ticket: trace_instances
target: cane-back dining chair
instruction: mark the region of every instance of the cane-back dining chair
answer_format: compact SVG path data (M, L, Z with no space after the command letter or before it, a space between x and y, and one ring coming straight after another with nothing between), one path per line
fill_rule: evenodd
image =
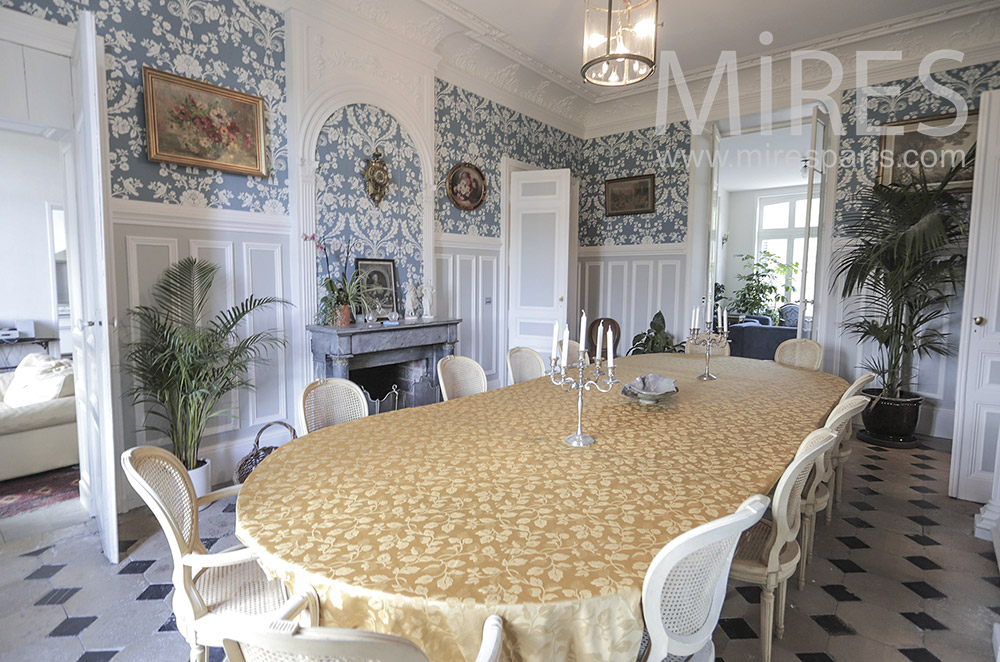
M834 504L839 506L842 496L844 468L851 451L846 442L850 439L852 431L850 425L845 425L843 433L838 442L837 448L833 456L834 475ZM874 373L866 373L853 382L841 397L841 402L861 394L862 390L868 386L875 378ZM829 525L832 515L832 508L827 510L826 518Z
M444 357L438 361L437 368L442 397L444 401L475 394L484 393L487 389L487 379L483 369L474 359L454 355Z
M324 378L313 382L305 387L300 398L299 411L301 421L307 433L313 432L326 427L363 418L369 415L368 401L360 386L349 380L341 378Z
M817 457L828 451L835 443L836 435L832 430L821 428L807 435L799 447L795 457L785 470L775 489L771 509L771 519L762 519L741 536L730 570L730 578L758 585L762 587L760 606L761 619L760 636L763 662L771 662L772 637L782 638L784 629L784 617L788 578L794 575L801 553L797 538L801 522L801 496L803 488Z
M199 537L198 508L238 493L239 486L217 490L197 499L186 469L174 455L158 447L142 446L126 450L120 458L127 479L155 516L166 536L173 563L173 609L178 630L191 646L191 662L208 662L207 646L221 647L224 634L235 619L245 618L248 630L277 618L287 618L305 609L312 625L318 624L318 602L303 596L293 598L281 581L268 579L250 549L240 547L209 555Z
M675 538L659 551L647 570L643 584L642 604L647 636L640 651L639 662L684 659L694 662L714 662L715 655L712 637L724 602L730 565L741 534L759 521L768 507L769 499L762 495L756 495L743 502L736 512L699 526Z
M548 367L542 356L536 351L527 347L514 347L507 352L507 362L508 372L511 384L517 384L544 376Z
M832 508L832 498L831 482L834 476L833 459L838 449L838 445L849 421L867 406L869 400L862 396L855 396L839 403L829 415L823 427L833 431L837 436L836 441L829 451L818 458L803 490L802 497L802 523L800 531L799 540L802 551L802 557L799 564L798 585L799 590L805 589L805 577L807 566L812 562L817 514L825 510L828 516Z
M299 628L294 622L278 621L263 631L239 630L225 639L223 646L229 662L388 662L428 662L428 658L415 643L402 637L359 630L318 627ZM498 662L500 658L503 621L498 615L491 615L485 620L482 643L474 662Z
M705 355L705 345L695 345L689 338L685 343L684 348L684 353L688 354ZM712 354L716 356L731 356L731 349L728 342L721 346L713 346L712 350ZM706 333L701 332L695 335L695 338L702 339L706 337Z
M782 342L775 351L774 358L775 362L786 366L804 368L818 371L822 364L823 350L822 346L813 340L801 338L794 338Z

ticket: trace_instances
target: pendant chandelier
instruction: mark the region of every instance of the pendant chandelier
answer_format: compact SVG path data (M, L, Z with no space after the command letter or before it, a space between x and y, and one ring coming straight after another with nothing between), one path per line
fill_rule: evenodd
M658 0L586 0L586 9L584 43L584 62L581 73L586 82L604 86L623 86L638 82L652 74L655 63Z

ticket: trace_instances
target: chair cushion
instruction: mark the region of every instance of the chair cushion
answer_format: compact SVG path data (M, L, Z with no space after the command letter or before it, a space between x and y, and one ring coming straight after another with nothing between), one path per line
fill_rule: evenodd
M44 353L32 353L23 358L14 372L14 376L4 394L4 403L11 407L17 408L49 401L62 397L68 397L74 394L72 361L61 360Z

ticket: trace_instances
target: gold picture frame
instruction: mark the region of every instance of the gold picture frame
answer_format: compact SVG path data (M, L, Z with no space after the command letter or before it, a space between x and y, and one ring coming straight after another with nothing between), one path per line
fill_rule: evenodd
M957 116L953 114L924 117L889 123L883 126L901 126L904 134L898 136L882 135L880 143L878 183L884 185L905 183L918 177L920 170L918 163L927 154L935 155L930 164L925 164L925 173L929 185L937 185L951 166L946 155L955 154L956 150L966 153L976 143L978 132L978 110L970 110L964 126L951 136L943 137L925 136L917 131L921 122L934 127L949 126ZM971 191L974 169L966 168L947 187L948 191L958 193ZM907 154L910 162L903 162Z
M625 215L655 213L655 174L645 174L636 176L605 180L605 217Z
M147 155L150 160L218 170L237 174L266 177L264 103L261 97L186 78L178 75L143 67L143 88L146 119Z

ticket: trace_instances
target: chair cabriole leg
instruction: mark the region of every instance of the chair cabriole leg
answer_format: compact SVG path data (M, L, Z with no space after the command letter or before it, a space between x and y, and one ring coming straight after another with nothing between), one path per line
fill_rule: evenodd
M774 610L774 604L775 600L774 589L769 580L768 584L762 587L760 609L761 607L761 629L760 633L762 657L762 662L771 662L771 656L773 632Z
M777 593L777 600L775 620L775 638L782 639L784 630L785 610L787 591L787 579L781 582L778 586Z

